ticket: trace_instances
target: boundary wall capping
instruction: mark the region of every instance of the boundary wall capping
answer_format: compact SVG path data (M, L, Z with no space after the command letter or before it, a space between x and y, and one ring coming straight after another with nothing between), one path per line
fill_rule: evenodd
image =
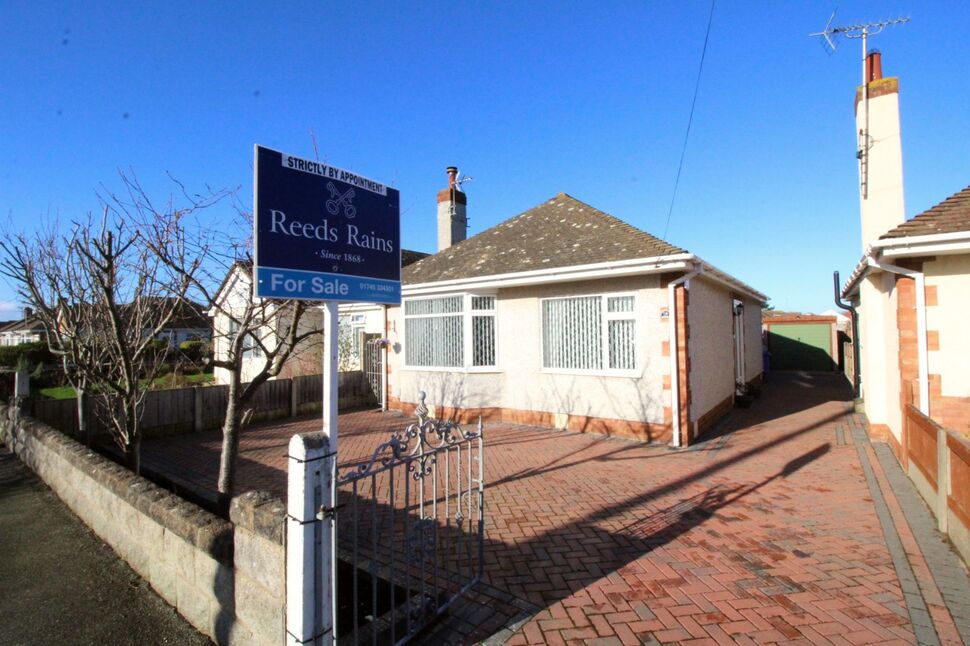
M50 487L68 507L143 578L195 628L219 644L248 644L260 646L277 646L284 641L285 577L284 508L282 501L265 492L249 492L232 499L230 522L186 501L122 467L45 424L19 414L13 406L0 406L0 439Z

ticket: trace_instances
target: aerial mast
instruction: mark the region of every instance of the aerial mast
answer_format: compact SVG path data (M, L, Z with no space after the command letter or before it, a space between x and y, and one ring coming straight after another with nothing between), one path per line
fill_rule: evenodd
M824 30L810 35L823 37L823 46L831 53L837 49L837 42L840 35L850 39L860 39L862 46L862 94L860 105L862 112L861 125L858 135L857 157L859 161L860 187L860 192L862 199L866 199L868 195L868 152L871 145L869 137L869 124L868 95L869 73L867 61L867 47L868 37L881 33L886 27L909 22L909 17L903 17L868 23L833 27L832 23L836 15L834 11Z

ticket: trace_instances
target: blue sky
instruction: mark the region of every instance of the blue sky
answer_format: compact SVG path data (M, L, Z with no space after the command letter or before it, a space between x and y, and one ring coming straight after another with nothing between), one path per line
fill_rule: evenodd
M471 235L563 192L660 236L670 205L710 4L703 2L557 3L347 3L165 2L38 3L8 0L0 4L0 216L17 229L29 229L44 217L68 219L98 208L96 190L119 188L118 171L131 169L154 196L172 192L169 174L193 188L238 188L243 204L251 205L253 143L313 158L313 132L321 160L394 185L401 191L403 247L435 250L435 192L446 185L445 166L455 164L474 179L467 186ZM716 6L686 159L667 238L768 294L777 308L818 312L832 307L831 272L849 273L861 255L852 99L861 74L859 41L844 41L833 56L807 35L821 29L836 5L816 2L721 2ZM836 25L908 15L913 21L874 37L887 76L899 76L907 214L914 215L970 184L970 87L965 68L970 56L970 12L964 3L840 3ZM0 285L0 319L13 317L13 290Z

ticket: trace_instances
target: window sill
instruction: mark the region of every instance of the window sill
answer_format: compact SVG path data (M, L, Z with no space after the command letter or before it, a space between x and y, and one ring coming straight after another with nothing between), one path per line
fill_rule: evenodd
M568 376L601 377L628 378L636 379L642 377L642 372L636 370L630 371L592 371L559 369L540 369L540 374Z
M401 370L407 372L439 372L454 373L477 374L500 374L505 371L497 367L456 367L452 368L446 367L431 367L409 366L402 366Z

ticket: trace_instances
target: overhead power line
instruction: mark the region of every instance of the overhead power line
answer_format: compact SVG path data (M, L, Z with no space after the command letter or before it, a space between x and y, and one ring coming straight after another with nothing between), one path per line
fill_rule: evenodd
M674 186L663 233L661 239L666 240L669 226L676 198L684 162L698 94L701 77L705 59L715 6L716 0L712 0L709 16L698 69L688 120Z

